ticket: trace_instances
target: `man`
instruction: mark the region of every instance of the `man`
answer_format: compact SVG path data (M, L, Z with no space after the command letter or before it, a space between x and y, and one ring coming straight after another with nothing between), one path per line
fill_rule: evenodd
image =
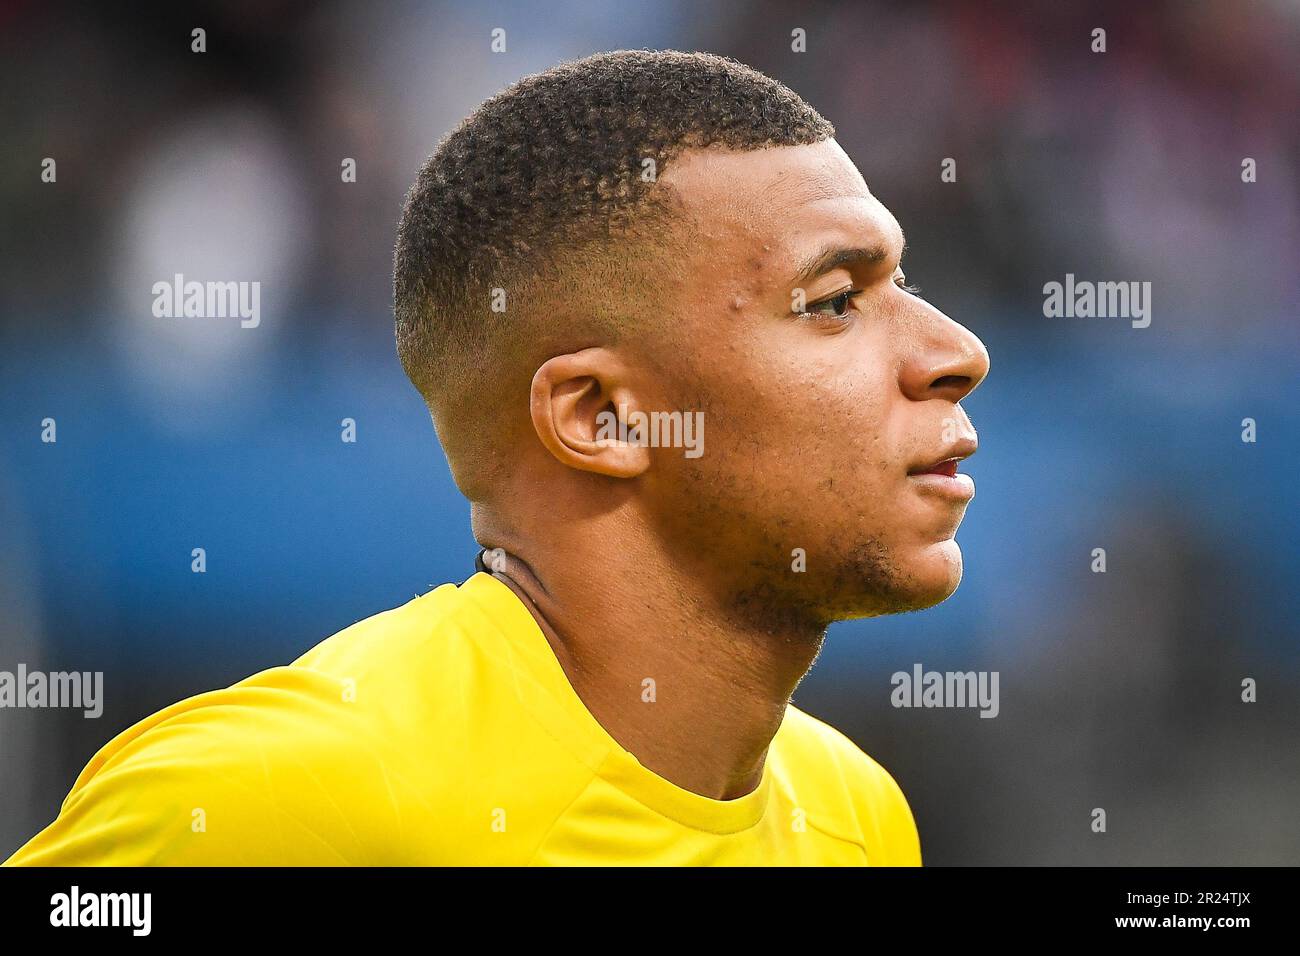
M974 488L956 465L976 448L961 402L988 372L981 342L903 286L903 233L833 138L833 127L787 88L730 60L703 54L621 52L587 58L526 79L480 106L428 159L406 201L395 254L396 341L405 368L427 402L456 482L471 504L481 572L341 631L293 663L169 707L117 736L83 770L57 819L8 862L32 864L708 864L919 865L918 834L905 798L889 774L842 734L788 703L833 621L929 607L953 593L962 571L954 535Z

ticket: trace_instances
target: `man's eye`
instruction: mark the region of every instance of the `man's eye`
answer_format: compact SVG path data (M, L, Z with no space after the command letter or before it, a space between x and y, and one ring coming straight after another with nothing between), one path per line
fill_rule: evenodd
M811 305L807 309L807 313L836 317L843 317L847 315L851 301L862 290L847 290L839 294Z
M905 276L901 274L894 277L895 283L903 290L913 295L918 295L920 291L918 287L907 284Z

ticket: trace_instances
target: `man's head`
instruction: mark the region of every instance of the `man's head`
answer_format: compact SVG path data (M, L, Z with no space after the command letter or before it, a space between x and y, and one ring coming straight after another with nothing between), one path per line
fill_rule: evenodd
M483 105L438 147L411 189L399 232L395 274L398 349L406 370L429 404L457 483L472 503L479 537L544 542L564 533L623 536L623 548L706 575L719 598L758 615L780 612L824 621L931 605L952 593L961 575L960 553L952 538L965 507L965 479L916 472L973 450L971 425L957 404L987 373L987 356L977 338L901 287L902 232L834 140L832 126L787 88L730 60L703 54L621 52L587 58L523 80ZM697 458L679 448L600 440L602 423L639 412L702 413L706 438Z

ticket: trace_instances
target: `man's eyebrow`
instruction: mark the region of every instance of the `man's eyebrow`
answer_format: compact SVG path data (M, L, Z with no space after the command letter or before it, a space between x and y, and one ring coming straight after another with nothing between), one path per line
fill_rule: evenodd
M889 254L888 249L882 245L868 247L831 247L823 250L803 263L793 279L793 287L800 288L812 280L837 268L846 267L862 264L876 264L884 260Z

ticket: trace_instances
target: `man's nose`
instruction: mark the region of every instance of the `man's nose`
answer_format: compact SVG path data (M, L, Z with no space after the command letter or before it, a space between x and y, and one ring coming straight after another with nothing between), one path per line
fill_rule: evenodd
M906 396L916 402L939 398L958 403L977 387L989 372L989 357L985 346L974 333L927 304L925 316L917 316L918 325L911 354L904 364L901 385Z

